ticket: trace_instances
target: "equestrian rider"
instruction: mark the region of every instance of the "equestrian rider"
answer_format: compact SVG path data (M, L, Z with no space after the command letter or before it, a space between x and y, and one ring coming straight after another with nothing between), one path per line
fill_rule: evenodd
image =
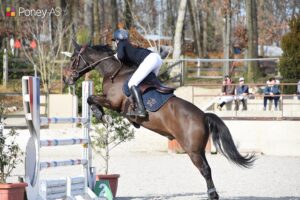
M134 99L136 110L130 111L125 115L130 116L135 116L143 118L146 117L147 113L144 106L142 99L141 93L138 87L139 84L152 72L157 76L159 72L162 62L160 55L149 50L144 48L133 47L128 40L129 38L129 33L123 29L119 29L113 33L113 39L117 45L117 53L115 54L116 58L126 63L131 63L137 66L139 66L130 79L128 83L128 87L129 87Z

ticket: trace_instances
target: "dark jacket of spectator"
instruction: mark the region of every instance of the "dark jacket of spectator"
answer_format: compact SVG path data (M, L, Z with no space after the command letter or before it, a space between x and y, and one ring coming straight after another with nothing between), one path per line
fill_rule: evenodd
M278 85L273 85L271 86L266 86L264 90L264 94L266 95L270 95L270 93L274 93L272 94L276 95L280 94L280 90Z
M222 93L225 93L225 95L234 95L235 87L234 85L223 85L222 88Z
M241 85L243 86L238 85L236 88L236 94L238 95L245 94L243 93L249 94L249 87L246 85Z

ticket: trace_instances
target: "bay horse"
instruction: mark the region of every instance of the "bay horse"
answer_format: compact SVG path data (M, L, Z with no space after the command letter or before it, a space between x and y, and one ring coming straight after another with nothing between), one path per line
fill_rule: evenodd
M251 167L255 159L254 154L249 154L242 156L238 151L233 141L232 137L228 128L222 120L216 115L212 113L205 113L193 104L180 98L173 96L156 112L149 112L147 118L126 118L136 125L140 125L170 139L176 139L205 179L207 186L207 191L209 199L218 200L219 196L215 188L211 173L211 169L207 161L205 154L205 148L209 138L210 132L214 144L219 152L223 154L227 159L239 166L247 168ZM80 46L73 39L73 44L75 49L70 61L69 65L64 68L64 73L63 78L65 83L69 85L75 84L76 80L89 71L94 69L98 71L103 78L103 94L99 95L93 95L88 98L88 104L91 106L96 106L104 117L103 107L114 110L118 112L124 112L125 106L128 99L124 94L122 90L124 82L130 77L137 68L133 66L128 66L122 63L114 57L114 51L108 46L86 46L88 45Z

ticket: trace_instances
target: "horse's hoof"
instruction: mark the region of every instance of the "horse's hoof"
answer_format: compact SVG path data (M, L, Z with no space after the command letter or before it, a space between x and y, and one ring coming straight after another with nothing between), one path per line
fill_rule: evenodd
M211 188L213 189L208 190L208 199L211 200L219 200L219 196L218 193L217 193L215 188Z
M134 127L136 128L140 128L140 125L134 122L131 122Z
M212 192L214 193L210 193L208 199L211 200L219 200L219 194L218 196L217 192Z
M103 116L103 114L96 105L91 105L91 109L94 115L97 120L97 121L101 121L101 120Z

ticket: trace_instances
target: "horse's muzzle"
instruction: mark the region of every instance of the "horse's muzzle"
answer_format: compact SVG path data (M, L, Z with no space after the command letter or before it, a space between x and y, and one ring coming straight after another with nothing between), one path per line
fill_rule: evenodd
M74 76L73 75L72 71L68 70L64 70L63 73L63 82L68 85L74 85L76 81Z

